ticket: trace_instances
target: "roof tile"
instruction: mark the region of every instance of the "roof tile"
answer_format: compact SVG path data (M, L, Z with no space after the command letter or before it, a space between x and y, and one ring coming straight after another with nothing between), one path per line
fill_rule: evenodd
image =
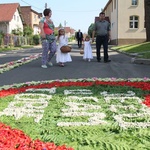
M20 7L19 3L9 3L5 4L0 4L0 22L4 22L4 21L8 22L11 21L15 12L18 7L19 5Z

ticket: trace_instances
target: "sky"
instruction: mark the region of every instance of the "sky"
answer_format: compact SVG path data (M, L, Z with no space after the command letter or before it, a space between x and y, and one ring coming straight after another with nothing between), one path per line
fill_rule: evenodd
M42 1L36 0L0 0L0 3L18 3L22 6L31 6L31 10L32 9L39 13L43 13L44 8L45 10L45 5L47 2L47 8L50 8L52 11L52 15L51 19L53 20L55 27L57 27L61 24L63 26L70 27L76 30L77 31L80 29L83 33L87 33L89 25L90 27L91 23L94 23L95 16L99 16L99 14L101 11L105 6L109 0L40 0Z

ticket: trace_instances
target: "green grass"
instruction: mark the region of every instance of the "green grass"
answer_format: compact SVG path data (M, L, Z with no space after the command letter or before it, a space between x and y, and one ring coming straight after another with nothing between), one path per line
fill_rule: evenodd
M25 46L15 47L8 47L10 46L6 47L0 47L0 52L9 51L13 50L17 50L29 48L33 48L33 46L31 45L23 45Z
M139 56L137 57L143 58L150 59L150 42L147 42L143 43L130 45L126 45L118 46L111 47L111 49L116 50L123 52L129 53L129 54L133 53L137 53Z

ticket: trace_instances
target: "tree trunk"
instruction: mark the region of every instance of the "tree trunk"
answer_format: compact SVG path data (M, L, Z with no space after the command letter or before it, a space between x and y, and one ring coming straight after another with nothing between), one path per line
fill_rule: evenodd
M145 21L146 35L146 41L150 41L150 0L144 0L145 14Z

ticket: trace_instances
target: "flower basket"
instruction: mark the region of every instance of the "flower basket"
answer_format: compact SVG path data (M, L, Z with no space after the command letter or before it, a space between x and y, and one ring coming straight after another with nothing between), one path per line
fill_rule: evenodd
M84 50L80 50L80 54L84 54Z
M71 48L72 49L70 46L66 45L67 46L62 46L60 49L62 53L66 53L71 52Z

